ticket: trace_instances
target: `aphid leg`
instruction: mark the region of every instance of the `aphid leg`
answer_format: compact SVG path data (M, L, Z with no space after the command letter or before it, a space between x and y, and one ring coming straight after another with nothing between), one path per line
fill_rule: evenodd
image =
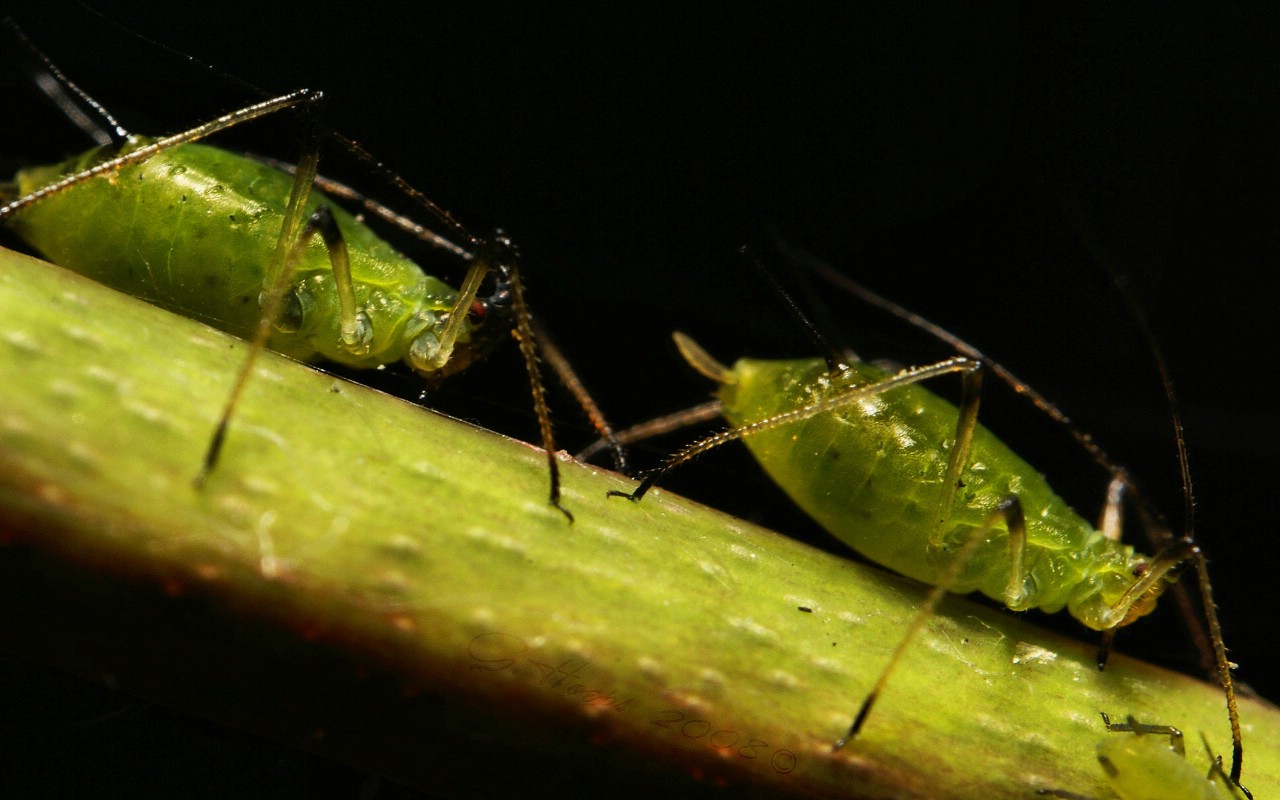
M1200 735L1205 750L1210 760L1210 767L1205 779L1218 784L1220 779L1222 784L1231 788L1235 796L1253 800L1253 794L1246 788L1237 782L1232 780L1225 770L1222 757L1213 752L1205 735L1202 731Z
M971 444L977 425L984 369L983 362L973 362L973 367L962 373L962 396L957 419L955 439L950 449L947 468L935 518L936 523L928 541L931 548L941 547L956 497L963 486L961 475L968 462ZM1026 576L1025 557L1027 538L1020 505L1014 510L1006 514L1010 554L1009 580L1004 593L1006 607L1017 610L1025 608L1025 580Z
M973 436L978 424L977 419L980 400L983 369L981 361L974 361L971 368L962 373L962 397L957 420L955 439L950 449L947 468L935 518L935 526L930 535L929 544L935 548L941 545L954 504L955 497L962 487L961 474L967 463ZM1021 552L1016 560L1021 564Z
M1212 598L1212 590L1203 553L1191 538L1184 538L1169 545L1154 558L1146 571L1112 609L1116 621L1113 627L1104 632L1103 644L1099 654L1099 669L1105 665L1107 651L1117 629L1127 623L1132 616L1141 616L1143 604L1147 602L1160 581L1170 580L1174 571L1189 561L1197 571L1205 615L1218 666L1215 678L1224 691L1232 735L1232 765L1228 778L1231 784L1247 796L1252 797L1240 782L1243 755L1242 736L1230 662L1227 657L1217 613Z
M948 374L972 372L981 366L980 362L962 357L955 357L929 365L909 368L881 381L849 387L831 396L809 405L753 422L740 427L723 431L693 442L671 456L658 468L650 472L633 492L610 491L607 495L624 497L637 502L667 473L700 455L721 445L781 426L798 422L845 407L862 400L904 386Z
M533 328L532 318L524 297L523 284L519 276L518 259L513 246L506 236L499 231L486 243L484 248L493 252L493 266L510 287L515 323L513 334L517 340L529 378L530 389L539 423L543 447L546 454L550 479L549 501L566 516L571 524L574 520L573 514L560 503L560 477L549 407L539 367L538 347Z
M623 446L678 430L702 422L710 421L720 416L722 405L716 400L641 423L615 435L616 443ZM675 344L682 355L691 366L701 374L722 385L733 381L732 372L718 361L687 335L676 330L672 335ZM576 455L576 460L587 461L611 444L602 437Z
M933 614L938 604L955 583L979 546L984 544L988 532L1003 519L1011 538L1019 538L1025 543L1025 523L1021 504L1016 496L1009 496L980 525L972 531L920 605L886 665L856 714L847 733L834 743L832 751L838 751L859 733L892 673L915 638Z
M1150 506L1125 470L1116 468L1109 483L1104 507L1097 529L1110 539L1117 541L1123 540L1123 517L1126 504L1137 516L1138 522L1147 539L1158 552L1178 544L1172 533L1156 511ZM1190 634L1197 649L1205 674L1216 677L1220 671L1215 645L1208 631L1205 616L1192 600L1190 591L1184 583L1178 582L1166 593L1172 595L1186 628ZM1104 668L1115 633L1114 629L1105 634L1099 648L1099 667Z
M472 240L478 247L441 334L432 352L420 354L423 362L442 367L448 362L461 331L463 321L474 306L481 283L490 270L497 272L499 288L495 295L510 303L514 322L512 334L518 343L529 379L530 389L538 419L542 443L547 459L550 482L549 500L572 524L574 517L560 502L560 477L549 407L539 367L538 349L518 270L518 256L510 240L499 231L486 240Z
M707 402L660 417L648 420L616 433L617 442L624 447L694 425L711 421L722 415L722 405L719 400L712 400ZM611 445L601 437L573 456L579 461L588 462Z
M1134 584L1113 610L1118 620L1115 626L1103 631L1097 654L1098 670L1105 668L1117 632L1126 622L1127 611L1141 605L1145 595L1162 580L1173 580L1178 569L1190 562L1195 569L1205 625L1200 624L1201 615L1196 612L1188 593L1181 584L1174 586L1174 595L1184 620L1195 642L1205 669L1223 689L1233 738L1233 755L1230 779L1232 785L1248 796L1248 791L1239 782L1242 764L1242 737L1230 663L1227 656L1203 554L1189 535L1175 541L1153 511L1140 499L1134 505L1141 524L1151 542L1161 544L1161 549L1140 581ZM1099 530L1110 539L1121 540L1122 512L1126 494L1134 493L1135 488L1126 471L1116 470L1108 487L1106 504L1099 523Z
M1121 472L1115 472L1108 484L1105 503L1098 522L1098 529L1107 539L1118 542L1122 540L1123 526L1123 508L1126 492L1130 485L1126 475ZM1102 632L1096 656L1097 669L1104 671L1118 628L1110 628Z
M1185 746L1184 735L1178 728L1168 725L1141 723L1134 716L1129 715L1124 723L1113 723L1105 712L1100 712L1106 731L1113 733L1132 733L1136 735L1156 735L1169 737L1171 749L1179 755L1185 757Z
M232 413L247 383L257 357L264 348L282 312L284 295L290 284L305 243L300 241L299 230L306 203L318 167L319 145L315 125L311 122L307 126L307 144L301 156L286 208L281 229L268 275L272 276L264 294L261 315L248 351L222 410L200 471L193 482L197 489L201 489L217 463Z
M625 473L627 469L626 456L623 444L601 409L575 370L543 326L536 318L530 317L531 328L540 343L540 351L544 360L550 364L564 386L574 397L596 431L602 446L610 451L615 471Z
M1123 506L1125 495L1129 487L1129 482L1125 476L1116 473L1109 481L1103 510L1100 515L1098 523L1098 530L1108 539L1117 542L1121 541L1123 526Z
M340 319L340 340L347 351L356 355L367 353L371 344L373 333L368 315L357 307L347 245L328 206L321 206L312 214L296 246L299 254L313 236L320 235L328 252L339 301Z
M1251 794L1241 785L1243 747L1239 715L1231 670L1233 665L1228 659L1210 583L1206 559L1198 546L1192 545L1191 559L1196 569L1204 611L1215 653L1218 683L1224 690L1233 740L1232 765L1229 776L1231 782L1251 798Z
M161 152L191 142L200 140L218 132L291 107L317 102L322 99L323 93L303 89L249 106L219 117L189 130L156 140L146 145L44 186L0 208L0 221L44 200L91 180L115 174L121 169L144 162Z

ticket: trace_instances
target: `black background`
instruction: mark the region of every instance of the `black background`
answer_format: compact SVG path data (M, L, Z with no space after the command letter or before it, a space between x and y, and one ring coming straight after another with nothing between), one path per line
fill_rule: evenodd
M1183 518L1172 427L1152 357L1107 272L1123 274L1167 356L1183 411L1198 502L1197 533L1210 557L1221 613L1240 679L1274 698L1280 685L1267 645L1276 640L1277 465L1280 428L1272 411L1277 280L1277 78L1273 16L1152 4L1086 8L1015 4L896 4L876 11L838 2L807 5L741 2L571 13L482 4L365 4L344 14L111 4L111 16L131 29L276 93L307 85L327 91L327 121L364 144L478 232L500 224L522 245L529 297L614 420L624 425L701 401L707 389L667 344L672 329L689 331L719 357L808 355L811 350L735 250L750 243L768 257L771 230L972 342L1055 400L1135 475L1176 522ZM258 98L251 92L73 7L44 4L13 13L64 70L140 132L171 132ZM1062 431L992 384L981 415L1091 517L1106 480ZM712 455L669 484L705 502L834 549L738 452ZM428 400L432 405L527 440L536 436L517 362L508 352ZM85 144L4 65L3 167L64 156ZM830 300L850 342L864 355L915 363L947 352L898 322L832 293ZM1176 665L1191 652L1171 612L1120 637L1120 649ZM297 130L273 122L239 134L226 144L288 159L296 158ZM316 791L297 775L330 769L310 764L273 771L272 796ZM589 440L566 399L555 397L564 446L572 450ZM96 714L69 703L47 713L69 730ZM183 724L155 710L127 715L130 724ZM410 377L381 375L379 386L416 397ZM321 167L362 186L374 185L333 158ZM359 779L325 777L325 788L340 796ZM643 466L674 445L669 441L633 456ZM6 665L41 686L56 678ZM128 701L107 695L107 710Z

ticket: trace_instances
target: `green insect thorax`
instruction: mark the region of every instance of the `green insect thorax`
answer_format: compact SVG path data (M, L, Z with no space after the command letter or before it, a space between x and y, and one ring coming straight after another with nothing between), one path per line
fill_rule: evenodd
M143 163L79 184L22 210L10 220L11 229L50 260L126 292L245 337L251 333L261 314L260 299L275 252L293 176L253 159L210 146L191 143L160 152ZM328 255L319 237L313 237L301 257L284 315L269 346L299 359L323 358L361 368L407 359L416 336L431 336L457 295L447 284L428 275L360 222L316 191L311 191L306 216L327 203L348 246L357 304L370 318L373 338L362 352L353 352L338 340L339 305ZM152 142L136 135L122 148L97 148L58 164L27 169L17 175L19 192L24 194ZM469 342L472 333L467 326L459 338Z
M952 443L958 412L953 405L916 384L863 398L841 409L751 435L744 440L759 463L801 508L837 537L867 557L898 572L927 583L936 583L951 555L1007 496L1019 496L1028 526L1027 575L1019 608L1038 607L1051 612L1066 608L1084 624L1099 630L1118 626L1110 611L1148 561L1130 547L1107 540L1054 493L1044 478L984 427L977 428L950 519L939 546L930 545ZM744 359L735 364L720 393L724 414L735 427L811 404L853 386L879 382L890 374L870 363L854 363L845 372L831 376L822 360L771 361ZM955 592L979 591L1005 603L1011 563L1004 524L993 529L954 585Z

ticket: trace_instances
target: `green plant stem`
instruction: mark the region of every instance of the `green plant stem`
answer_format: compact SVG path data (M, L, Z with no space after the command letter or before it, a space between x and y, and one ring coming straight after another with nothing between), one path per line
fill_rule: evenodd
M860 739L831 754L925 589L656 490L639 505L604 496L629 480L564 459L564 501L578 519L572 527L547 501L541 452L277 357L264 358L233 419L221 462L202 491L191 485L245 344L41 262L4 251L0 258L0 624L0 648L97 678L105 673L140 696L363 766L434 792L497 796L555 790L612 797L720 791L783 796L1025 798L1044 787L1108 797L1092 752L1103 735L1098 711L1205 732L1216 752L1230 749L1219 689L1116 655L1105 674L1093 667L1093 646L1053 637L1014 616L949 598L882 697ZM1272 706L1245 700L1245 781L1262 800L1280 787L1280 718Z

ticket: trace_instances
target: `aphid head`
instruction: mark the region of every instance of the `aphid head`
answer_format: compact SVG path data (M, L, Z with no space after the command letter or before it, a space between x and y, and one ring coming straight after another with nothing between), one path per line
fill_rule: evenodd
M422 330L412 341L406 361L418 374L434 383L445 379L466 369L472 364L485 358L504 338L510 328L500 314L486 306L487 301L477 300L472 306L463 327L465 340L460 338L446 355L440 345L439 331L448 320L448 315L440 315L437 325Z
M1174 562L1167 563L1138 554L1131 554L1104 565L1079 584L1076 591L1068 602L1070 613L1088 627L1100 631L1110 631L1130 624L1153 611L1158 599L1170 583L1176 580L1176 575L1171 573Z
M1153 611L1159 598L1167 587L1173 581L1162 579L1151 584L1134 599L1127 612L1115 626L1122 627L1130 624ZM1135 575L1139 580L1135 583L1135 587L1139 585L1141 578ZM1144 567L1140 572L1146 572Z
M431 321L410 333L412 340L405 359L415 371L433 382L444 379L465 369L473 363L484 358L504 340L511 331L514 311L513 266L518 256L512 242L500 233L484 243L475 258L486 264L493 283L492 291L486 297L476 297L470 304L462 321L455 341L449 342L445 332L450 320L450 314L431 315Z
M1154 557L1150 558L1136 554L1129 558L1129 571L1133 582L1116 607L1116 612L1125 612L1114 627L1123 627L1151 612L1160 596L1168 586L1178 581L1182 570L1199 554L1198 546L1187 536L1170 544Z

